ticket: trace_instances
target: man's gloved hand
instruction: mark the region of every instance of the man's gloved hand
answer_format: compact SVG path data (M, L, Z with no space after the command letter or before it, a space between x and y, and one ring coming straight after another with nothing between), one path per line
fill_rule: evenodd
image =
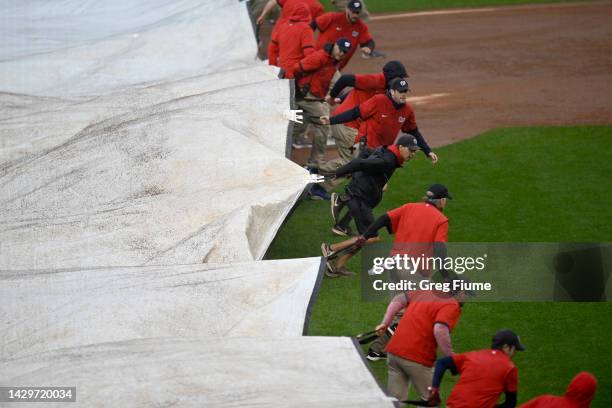
M365 237L361 236L358 236L355 245L360 248L366 243L367 239Z
M430 395L427 401L428 405L428 406L435 407L440 405L441 404L441 400L439 392L439 388L429 387L428 387L430 394Z

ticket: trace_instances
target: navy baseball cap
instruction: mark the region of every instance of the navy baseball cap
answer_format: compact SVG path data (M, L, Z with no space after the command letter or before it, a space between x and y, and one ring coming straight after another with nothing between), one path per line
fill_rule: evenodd
M434 184L428 188L428 190L426 193L427 197L433 199L438 199L445 198L452 199L452 196L448 190L447 187L441 184Z
M347 5L348 9L353 12L358 13L362 11L362 5L361 0L350 0Z
M507 329L500 330L493 336L492 343L493 348L500 348L504 345L514 346L518 351L524 351L525 349L524 345L520 342L520 338L516 333L511 330Z
M398 146L402 146L407 147L411 150L414 151L420 150L420 148L415 137L411 135L407 134L401 134L397 139L396 143L394 143Z
M350 41L345 38L341 38L337 40L336 43L341 51L345 53L347 53L350 49L352 45Z
M406 92L410 91L410 88L408 82L406 78L394 78L389 84L389 89L394 90L401 92Z

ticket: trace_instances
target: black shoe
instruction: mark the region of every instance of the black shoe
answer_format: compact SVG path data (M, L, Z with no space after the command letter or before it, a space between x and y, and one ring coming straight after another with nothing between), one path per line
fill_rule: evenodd
M350 228L348 227L345 228L339 225L335 225L331 230L334 234L339 236L348 237L352 236L352 232Z
M327 261L326 264L327 269L326 267L325 275L329 277L335 278L340 276L340 274L338 274L335 266L332 261Z
M326 190L318 185L319 184L313 184L309 192L309 195L310 199L317 200L330 200L330 197Z
M370 361L377 361L388 358L387 357L387 354L383 352L379 353L375 352L376 351L369 350L369 351L366 356L366 359Z

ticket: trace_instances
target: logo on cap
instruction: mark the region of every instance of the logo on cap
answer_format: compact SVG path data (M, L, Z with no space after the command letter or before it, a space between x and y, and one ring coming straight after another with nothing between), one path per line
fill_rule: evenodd
M354 7L358 8L359 7L360 7L361 4L359 2L355 2L353 3Z
M344 45L346 48L350 48L351 44L350 42L346 41L344 44Z
M401 80L400 83L401 86L406 86L407 84L408 83L404 80Z

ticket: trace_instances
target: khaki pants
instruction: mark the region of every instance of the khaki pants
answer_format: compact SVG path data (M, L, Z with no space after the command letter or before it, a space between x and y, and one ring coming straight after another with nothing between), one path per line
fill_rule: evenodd
M358 132L356 129L340 124L331 126L331 134L335 141L339 157L319 164L319 171L322 173L334 173L336 169L344 165L350 161L355 157L353 148L354 140ZM325 190L330 191L343 182L346 178L342 177L329 181L320 184Z
M319 119L322 116L329 116L329 106L320 99L309 93L303 98L296 98L296 104L298 108L303 110L305 115L305 120L303 124L295 123L293 130L293 138L295 139L305 132L305 128L308 123L311 127L313 135L313 143L310 157L306 164L311 167L318 167L319 163L324 160L325 151L327 143L327 139L330 132L330 126L322 124Z
M336 11L345 11L349 0L331 0L332 4L333 4ZM361 0L362 6L362 10L360 14L360 19L366 22L369 20L369 13L366 7L364 0Z
M408 399L409 388L410 384L414 385L417 392L420 397L425 400L429 398L429 392L428 388L431 384L433 377L433 367L428 367L412 361L404 359L393 354L388 353L388 391L390 395L401 401Z

